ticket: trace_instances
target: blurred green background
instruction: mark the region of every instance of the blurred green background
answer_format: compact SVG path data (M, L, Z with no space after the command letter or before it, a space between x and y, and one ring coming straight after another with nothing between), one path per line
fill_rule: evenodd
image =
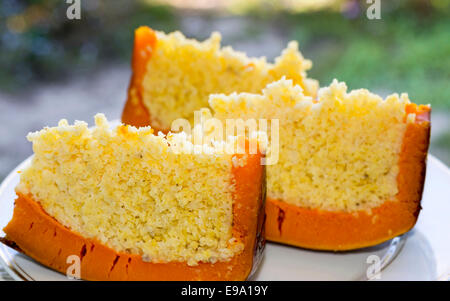
M450 0L381 0L381 20L369 20L366 15L368 4L364 1L331 0L279 1L252 0L248 1L195 0L133 1L81 0L81 20L69 20L66 16L67 2L59 0L1 0L0 5L0 165L0 179L32 150L23 137L27 131L36 130L63 117L91 119L97 110L105 110L118 119L126 94L118 91L126 89L133 35L133 30L140 25L147 25L163 31L181 30L191 37L204 39L214 30L222 31L224 43L255 56L265 55L272 60L290 40L298 40L304 57L313 60L314 65L308 76L318 79L322 86L329 84L334 77L346 82L350 88L368 88L384 96L393 92L408 92L413 101L419 103L431 103L433 110L432 118L433 122L431 152L450 165ZM19 131L10 130L11 126L19 126Z

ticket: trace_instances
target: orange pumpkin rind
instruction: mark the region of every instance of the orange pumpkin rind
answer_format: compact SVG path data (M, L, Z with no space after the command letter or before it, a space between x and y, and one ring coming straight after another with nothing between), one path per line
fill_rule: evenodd
M143 89L142 88L142 83L146 70L147 62L151 59L152 53L156 50L157 44L157 39L156 34L150 27L142 26L135 30L135 34L134 45L132 57L132 75L128 90L127 100L122 115L122 122L137 127L147 126L151 124L151 117L147 109L143 103L142 98ZM167 133L170 129L159 129L153 127L156 132L161 131Z

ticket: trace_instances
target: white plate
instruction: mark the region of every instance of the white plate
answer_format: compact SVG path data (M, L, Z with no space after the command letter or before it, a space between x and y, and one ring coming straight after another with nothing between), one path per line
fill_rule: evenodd
M379 258L382 271L378 274L381 280L448 280L450 271L450 172L448 168L430 154L428 161L425 189L422 202L423 209L420 214L419 219L414 229L405 235L378 246L357 251L337 253L312 251L275 244L267 243L265 255L259 270L251 279L258 280L363 280L370 276L376 262ZM63 275L53 271L37 263L28 257L18 253L0 243L0 261L11 276L18 280L69 280ZM4 227L12 217L15 195L14 188L20 180L17 172L30 163L30 157L13 171L4 181L0 187L0 228ZM5 234L0 230L0 236Z

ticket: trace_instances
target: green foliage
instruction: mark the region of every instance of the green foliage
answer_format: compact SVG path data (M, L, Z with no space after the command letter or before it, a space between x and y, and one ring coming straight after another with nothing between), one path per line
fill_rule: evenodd
M89 72L102 63L113 60L128 61L131 54L134 29L140 25L149 25L156 29L173 30L177 28L176 21L171 9L165 6L149 6L139 1L118 0L116 1L100 0L93 2L82 1L81 10L81 20L70 20L66 17L67 1L53 0L1 0L0 5L0 43L1 47L0 64L0 89L14 91L37 80L52 80L61 78L65 75L71 75L81 72Z
M346 82L350 88L367 88L383 94L394 92L408 92L412 100L419 103L431 103L435 108L450 109L450 19L444 15L436 14L425 18L409 13L400 12L383 15L381 20L367 20L363 14L355 19L347 19L335 13L319 12L318 13L290 16L291 37L300 41L305 56L313 60L314 66L310 73L311 77L319 79L322 85L328 85L334 77Z

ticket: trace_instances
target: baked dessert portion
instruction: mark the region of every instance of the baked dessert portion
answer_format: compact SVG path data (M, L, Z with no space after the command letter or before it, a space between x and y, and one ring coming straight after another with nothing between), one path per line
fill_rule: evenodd
M284 76L292 80L303 88L305 94L315 96L318 86L318 81L307 78L306 71L312 67L311 61L304 59L299 51L297 42L290 42L273 64L266 62L266 58L249 58L243 53L235 51L230 47L220 47L221 37L219 33L213 33L210 38L202 42L186 38L179 32L167 34L144 27L140 27L135 32L134 48L132 62L132 76L128 92L128 98L122 116L122 122L135 126L142 126L151 125L154 129L166 132L170 130L172 121L179 118L189 119L192 123L194 111L208 106L208 96L213 93L249 92L258 93L269 83L277 80Z
M425 174L425 166L430 134L430 106L412 104L406 94L394 94L384 99L363 89L347 92L346 84L335 81L328 87L320 89L317 101L304 95L302 88L290 80L282 79L267 86L261 94L251 94L211 95L209 102L216 118L223 120L230 118L279 120L279 158L276 164L267 166L267 175L266 236L267 240L313 249L326 250L348 250L375 245L408 231L414 226L419 214ZM272 147L268 147L267 157L271 157Z
M112 130L103 114L95 116L96 126L91 130L84 121L70 125L63 119L57 126L29 134L28 138L33 144L34 155L31 165L21 172L13 218L4 229L7 237L2 240L52 269L65 273L68 267L67 258L71 255L79 256L81 263L81 278L91 280L245 280L256 265L263 248L263 223L265 190L265 172L260 163L261 154L248 154L238 140L228 140L226 147L236 147L236 153L230 154L219 151L219 144L202 146L206 151L199 154L185 134L154 135L151 127L139 128L121 125Z

